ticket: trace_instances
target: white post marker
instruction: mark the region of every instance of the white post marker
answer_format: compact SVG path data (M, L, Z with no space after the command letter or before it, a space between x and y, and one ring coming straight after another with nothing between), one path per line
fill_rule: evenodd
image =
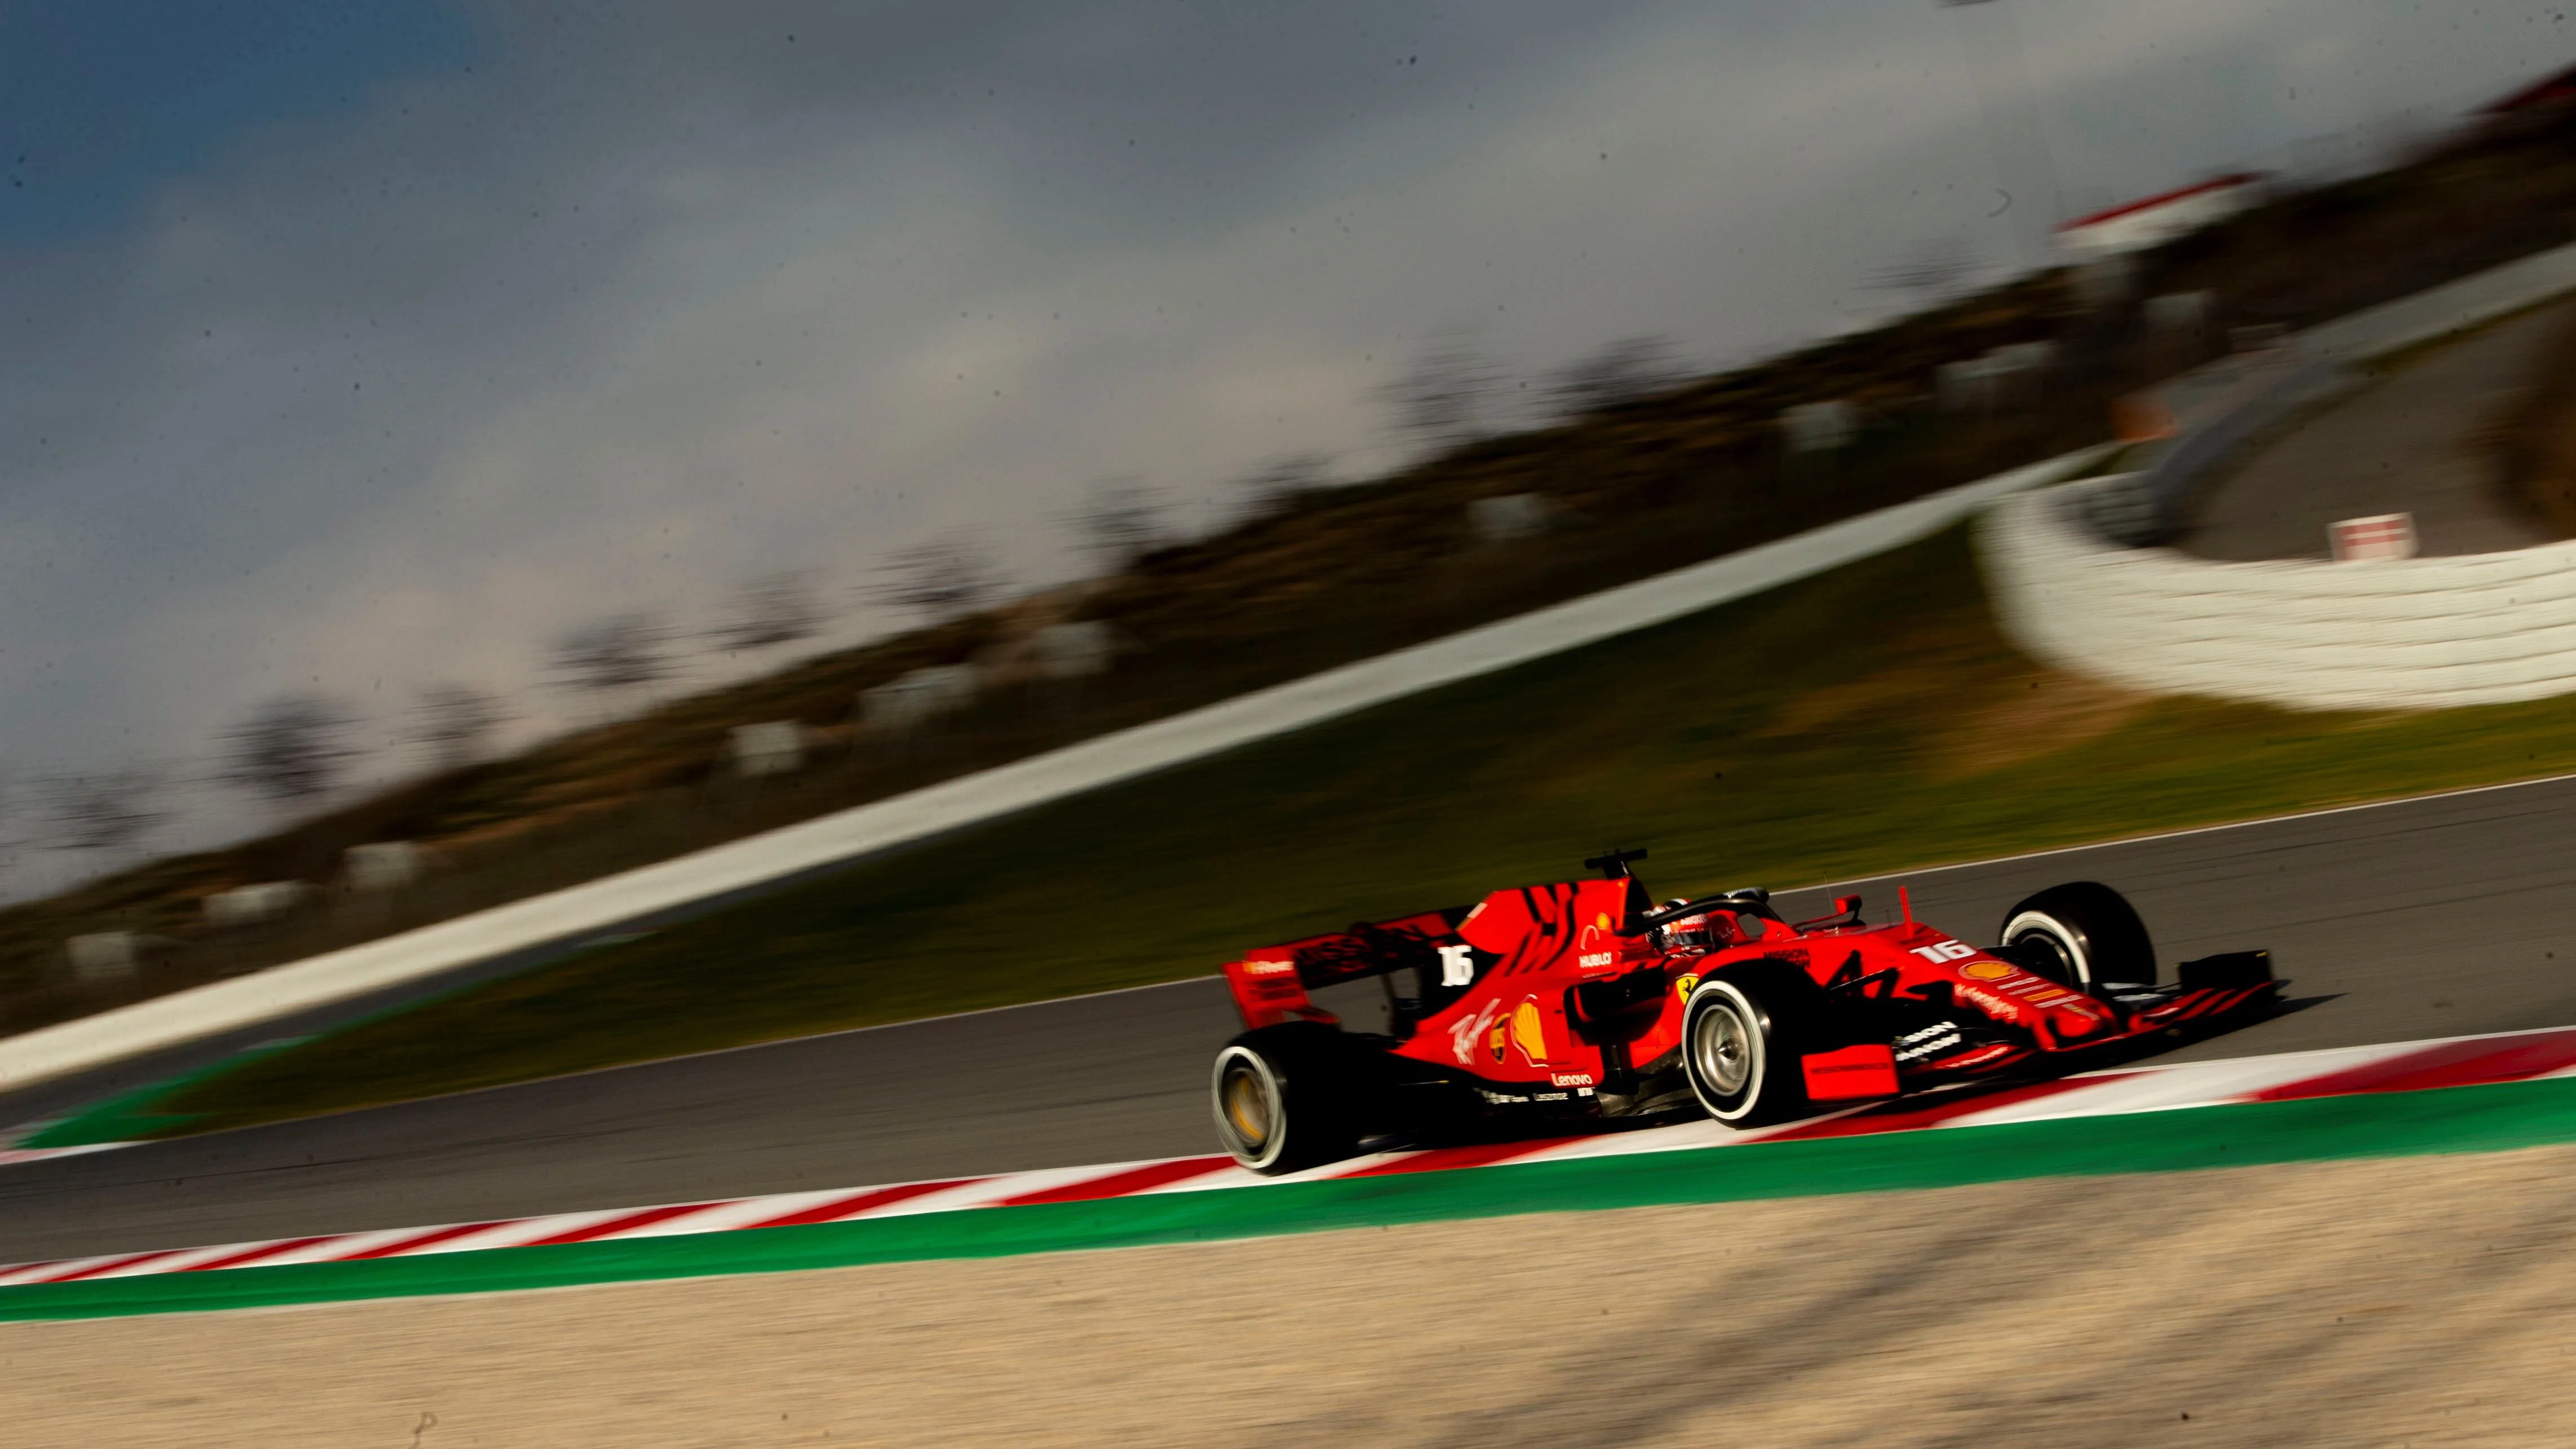
M2411 511L2335 521L2328 526L2334 560L2340 562L2414 558L2418 552L2418 541Z

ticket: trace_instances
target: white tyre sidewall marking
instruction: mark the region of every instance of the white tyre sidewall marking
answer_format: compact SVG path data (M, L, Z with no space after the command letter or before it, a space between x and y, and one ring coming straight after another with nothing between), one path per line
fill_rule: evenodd
M1685 1011L1684 1040L1687 1074L1695 1095L1711 1117L1722 1122L1742 1121L1762 1101L1769 1064L1769 1044L1761 1028L1762 1014L1749 997L1737 984L1720 977L1705 980L1695 989ZM1747 1089L1735 1108L1722 1110L1711 1101L1699 1068L1697 1039L1700 1019L1712 1007L1701 1004L1720 996L1733 1003L1747 1030L1752 1059Z
M2057 918L2043 911L2025 910L2014 915L1999 934L2000 941L2008 947L2024 929L2041 930L2056 937L2063 944L2072 960L2076 980L2070 984L2079 989L2088 989L2095 984L2093 965L2082 935Z

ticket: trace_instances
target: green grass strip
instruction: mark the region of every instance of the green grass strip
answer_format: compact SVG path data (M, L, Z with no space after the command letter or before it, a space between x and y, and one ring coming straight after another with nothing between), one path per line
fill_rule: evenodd
M161 1079L82 1108L71 1115L44 1124L14 1142L0 1141L0 1148L53 1148L118 1143L190 1133L208 1121L206 1114L169 1109L167 1104L197 1088L282 1053L306 1047L317 1038L310 1035L264 1041L194 1070ZM359 1030L475 992L490 984L489 978L398 1003L330 1028L321 1036ZM521 971L544 970L593 951L613 948L648 938L650 931L601 936L535 954Z
M971 1210L835 1224L344 1263L242 1269L0 1289L0 1320L72 1319L542 1288L615 1282L1167 1244L1519 1214L1938 1188L2036 1177L2134 1174L2367 1157L2500 1151L2576 1141L2576 1079L2570 1079L1551 1162L1016 1208Z
M263 1043L192 1071L158 1081L106 1099L65 1118L51 1122L14 1142L0 1142L0 1146L23 1148L53 1148L117 1143L186 1132L203 1120L202 1115L164 1110L162 1102L195 1086L282 1051L302 1045L306 1037Z

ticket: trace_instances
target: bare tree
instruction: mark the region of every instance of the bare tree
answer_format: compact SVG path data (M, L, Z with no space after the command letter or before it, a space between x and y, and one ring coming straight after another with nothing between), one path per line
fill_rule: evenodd
M1434 448L1452 447L1483 435L1488 429L1491 403L1500 381L1500 372L1463 337L1452 335L1437 341L1422 353L1409 372L1387 390L1397 413L1399 429L1413 439Z
M328 793L357 752L346 743L346 734L354 716L341 704L315 695L287 695L264 704L226 734L229 758L220 779L282 807L305 803Z
M1869 284L1876 290L1895 294L1912 305L1929 305L1957 295L1970 286L1983 269L1966 246L1953 237L1919 242L1873 274Z
M937 621L968 615L994 598L1004 589L1003 574L987 549L971 538L952 537L923 543L895 553L876 571L883 577L869 592L877 601L913 610Z
M1082 547L1104 575L1121 573L1168 539L1162 508L1154 493L1131 479L1117 479L1094 484L1074 521L1082 534Z
M670 633L655 615L639 611L605 617L577 627L559 638L554 648L553 669L569 687L595 695L610 695L666 678L670 669L666 651Z
M163 782L160 772L140 767L102 773L52 778L39 783L51 829L49 843L56 850L115 852L134 847L166 821L168 813L154 803Z
M1237 484L1245 493L1251 510L1256 513L1274 512L1291 505L1299 498L1331 486L1330 459L1327 455L1309 452L1281 457L1262 464Z
M26 834L27 824L24 818L23 799L24 791L18 780L6 771L0 771L0 875L15 867L28 847L33 843Z
M1642 399L1678 385L1688 372L1677 360L1675 344L1667 337L1639 336L1615 340L1554 373L1548 384L1548 399L1561 416L1572 417L1597 412Z
M430 686L421 691L408 739L428 749L433 769L444 772L475 763L487 753L506 715L492 694L453 683Z
M826 614L807 574L782 572L757 579L744 586L735 600L731 617L715 632L721 647L729 651L756 650L805 639L820 633Z

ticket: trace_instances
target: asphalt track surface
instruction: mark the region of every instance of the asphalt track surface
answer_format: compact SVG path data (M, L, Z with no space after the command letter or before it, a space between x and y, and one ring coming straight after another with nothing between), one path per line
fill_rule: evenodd
M2204 558L2239 561L2328 557L2330 522L2400 511L2414 514L2423 555L2455 555L2511 550L2554 541L2522 507L2509 498L2489 429L2530 379L2548 342L2570 318L2570 303L2557 303L2504 321L2403 363L2375 381L2291 428L2218 481L2180 547Z
M1220 983L1201 980L664 1061L328 1117L0 1168L0 1261L38 1259L1207 1153L1215 1149L1203 1094L1211 1053L1236 1027ZM2271 948L2300 1008L2169 1056L2188 1060L2576 1023L2576 779L2559 779L1912 873L1905 877L1918 917L1982 940L2021 895L2065 879L2101 879L2127 892L2146 918L2165 962L2248 946ZM1866 895L1872 920L1893 914L1898 877L1833 887ZM1828 888L1783 894L1783 912L1823 913Z

